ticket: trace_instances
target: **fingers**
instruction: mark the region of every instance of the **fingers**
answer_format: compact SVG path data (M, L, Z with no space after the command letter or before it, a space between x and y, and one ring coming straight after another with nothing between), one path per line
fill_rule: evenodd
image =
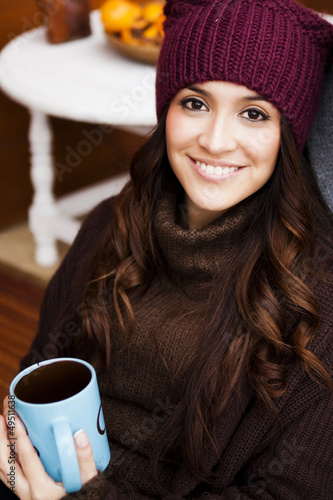
M6 396L3 401L3 415L5 415L8 410L8 400L9 402L8 396Z
M7 442L13 446L15 459L13 472L15 487L15 493L20 499L29 500L34 500L40 498L51 500L59 500L64 496L65 492L63 486L53 481L46 472L30 440L22 423L17 415L15 417L15 425L7 429L3 417L1 417L0 428L0 438L2 443L4 433ZM3 457L5 456L1 448L0 453L1 460L0 465L0 469L3 475Z
M49 477L36 453L23 425L19 418L9 405L10 401L7 396L3 403L3 408L4 416L0 416L0 479L6 484L8 472L11 472L10 466L8 462L8 454L11 450L11 442L13 449L13 457L10 457L13 461L15 472L15 484L14 489L19 498L29 500L40 498L46 498L54 500L64 497L65 491L62 484L56 483ZM97 473L91 445L88 438L84 431L80 430L74 435L77 456L80 470L82 484L86 483L94 477Z
M15 435L17 439L17 452L21 467L26 477L29 478L29 484L33 487L34 483L38 483L39 485L47 481L49 477L46 472L39 458L36 453L34 448L30 440L22 423L18 417L15 423Z
M74 438L76 450L80 471L82 484L84 484L93 478L97 473L97 471L95 463L91 446L89 440L87 436L83 430L80 430L75 433Z
M0 478L6 486L22 498L29 499L29 487L27 482L24 477L22 470L17 460L16 449L16 439L7 435L12 430L7 428L7 425L4 417L0 416Z

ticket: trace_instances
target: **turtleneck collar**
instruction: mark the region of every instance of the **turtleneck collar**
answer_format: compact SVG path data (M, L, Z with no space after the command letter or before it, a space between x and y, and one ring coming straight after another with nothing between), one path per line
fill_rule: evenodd
M165 189L157 205L154 220L154 233L168 267L168 271L185 277L198 279L211 278L230 262L237 257L237 248L245 231L251 226L255 213L255 204L254 195L233 207L223 215L202 229L188 229L184 215L184 205L181 200L181 193L176 189Z

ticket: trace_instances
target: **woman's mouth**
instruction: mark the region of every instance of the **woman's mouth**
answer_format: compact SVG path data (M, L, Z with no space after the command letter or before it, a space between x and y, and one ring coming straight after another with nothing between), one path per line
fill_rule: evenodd
M201 161L191 158L192 162L193 162L198 173L202 175L205 178L216 179L216 180L220 179L224 179L230 177L235 172L239 171L244 167L234 166L220 165L214 166L216 165L207 164Z

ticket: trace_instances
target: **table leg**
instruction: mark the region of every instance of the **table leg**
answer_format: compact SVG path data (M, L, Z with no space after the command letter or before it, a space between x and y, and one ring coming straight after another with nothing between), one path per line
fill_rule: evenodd
M32 203L29 210L29 227L34 237L36 246L35 251L35 259L38 264L42 266L50 266L56 263L58 259L58 254L55 237L52 234L52 219L57 215L57 209L53 192L54 174L52 156L52 132L48 116L41 112L34 110L30 110L31 117L29 131L29 135L31 158L31 179L34 192Z

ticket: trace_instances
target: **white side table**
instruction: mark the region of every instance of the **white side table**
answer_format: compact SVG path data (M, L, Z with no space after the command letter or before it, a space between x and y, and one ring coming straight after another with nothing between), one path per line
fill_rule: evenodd
M46 29L42 27L27 32L11 41L0 53L0 88L14 100L28 108L31 116L29 131L31 158L31 177L34 193L32 204L29 210L29 225L36 243L35 259L42 267L55 264L58 258L56 239L71 244L81 224L73 218L88 211L102 199L118 192L128 177L123 175L106 182L56 200L53 193L53 184L56 173L52 156L52 133L48 115L97 124L94 137L86 137L82 142L82 155L86 155L83 147L93 149L96 138L110 132L113 126L129 128L139 133L146 133L156 124L155 107L155 82L156 72L154 67L130 60L121 55L111 47L104 34L98 10L91 13L92 36L58 45L49 44L46 37ZM65 166L70 172L70 164Z

